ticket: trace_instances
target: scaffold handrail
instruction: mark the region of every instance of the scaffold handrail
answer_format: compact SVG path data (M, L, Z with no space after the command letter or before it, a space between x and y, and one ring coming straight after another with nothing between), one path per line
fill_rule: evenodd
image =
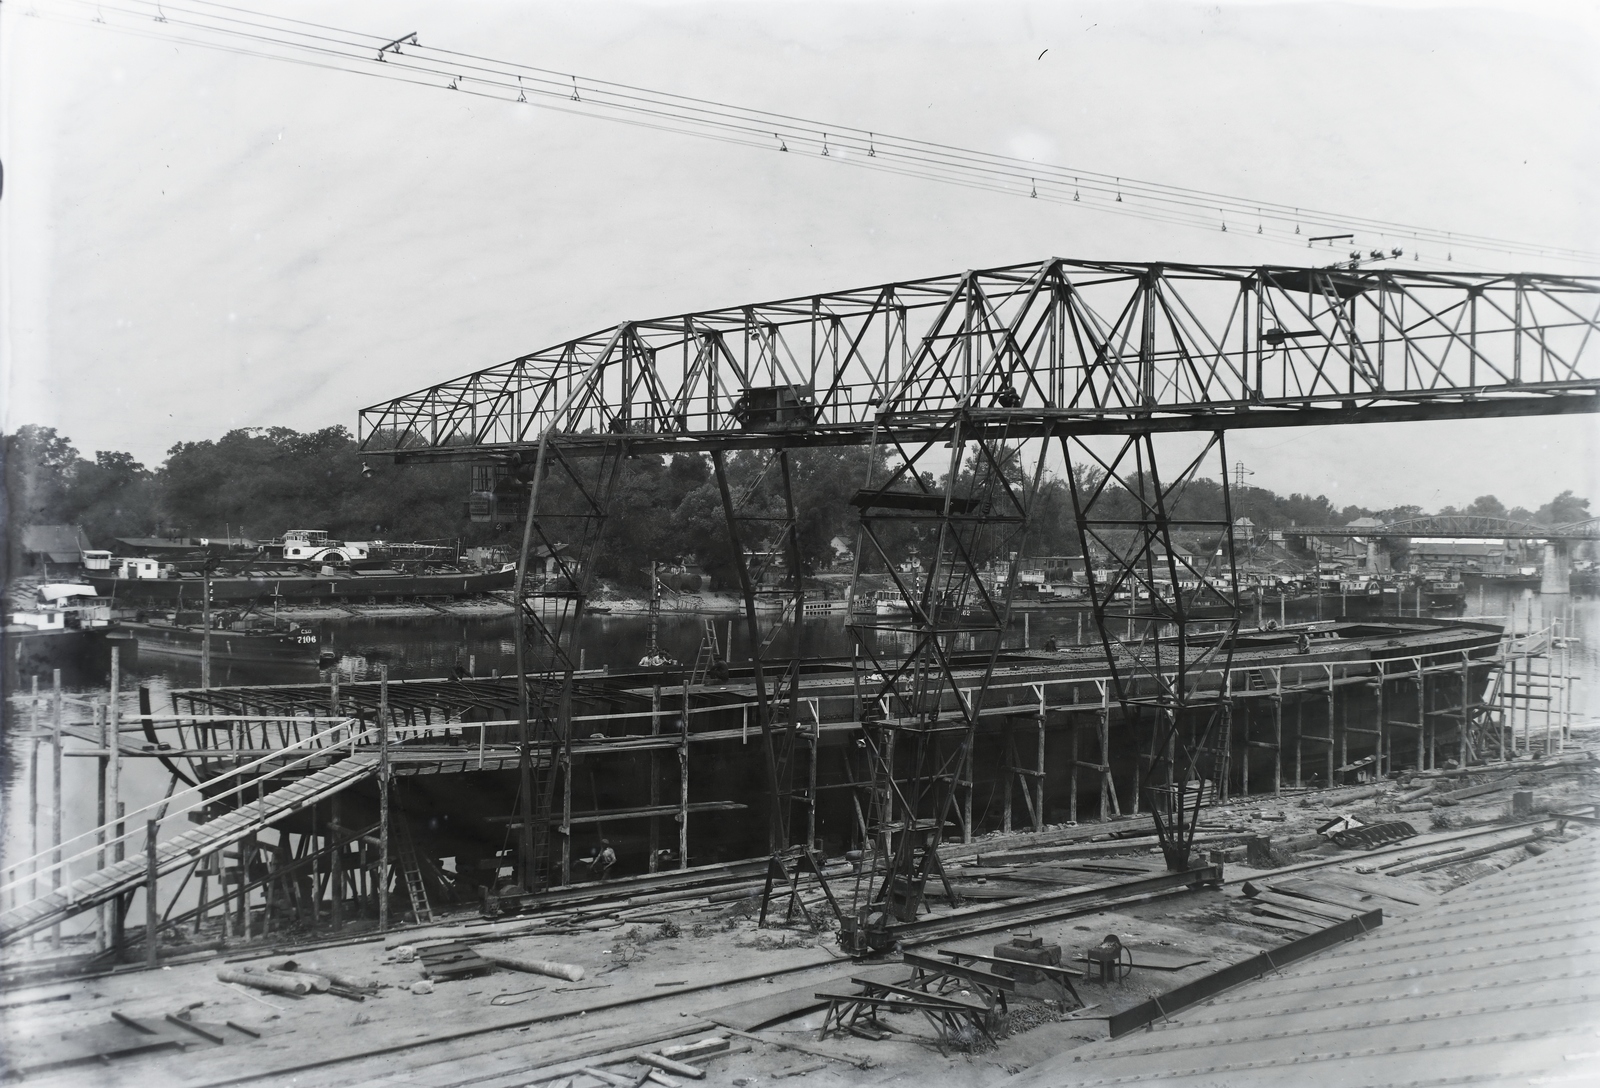
M1459 647L1415 653L1408 652L1378 657L1342 658L1333 662L1314 660L1286 663L1232 663L1227 671L1230 678L1264 670L1279 671L1288 668L1315 668L1321 670L1331 667L1343 670L1438 658L1458 659L1463 651ZM734 711L755 711L759 704L753 699L698 705L655 712L647 709L572 715L572 725L629 720L648 720L659 715L702 717ZM477 721L452 721L427 725L390 727L390 736L398 740L423 739L446 728L464 734L517 726L517 717ZM1081 684L1102 684L1108 679L1105 675L1055 679L1021 678L1015 681L995 680L988 686L991 692ZM801 695L801 702L853 701L855 697L850 691L836 694ZM1015 707L998 705L978 708L978 713L986 715L1017 712ZM1230 692L1234 697L1247 698L1261 694L1235 684ZM1202 671L1204 675L1220 677L1222 670L1214 667ZM615 740L660 740L654 737L628 737Z
M100 853L122 842L133 840L145 833L136 818L163 809L169 802L163 799L117 817L7 866L7 870L14 873L25 866L30 870L27 876L16 878L0 885L0 896L22 884L59 870L65 873L71 864ZM344 719L329 728L292 745L234 768L224 770L208 782L235 777L273 765L267 773L210 796L203 795L191 804L166 812L164 818L168 819L204 808L219 800L259 786L260 782L299 768L314 759L326 758L330 753L348 748L353 755L360 741L378 734L379 728L373 727L328 747L319 748L287 763L278 765L284 753L308 744L334 730L349 728L354 719ZM81 840L94 838L90 847L35 869L30 868ZM116 828L120 823L127 829L120 835L116 835Z

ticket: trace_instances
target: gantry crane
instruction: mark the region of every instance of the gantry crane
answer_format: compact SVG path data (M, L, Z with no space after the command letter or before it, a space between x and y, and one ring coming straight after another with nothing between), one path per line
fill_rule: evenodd
M892 626L904 653L858 655L861 736L875 754L879 870L869 907L908 918L938 867L939 838L969 803L971 743L1025 543L1046 447L1057 442L1065 456L1095 625L1125 717L1150 728L1142 789L1171 869L1187 868L1203 786L1214 775L1218 730L1229 712L1225 677L1240 616L1230 514L1203 526L1222 541L1213 557L1194 559L1173 546L1175 529L1195 527L1183 493L1202 473L1229 488L1225 435L1232 429L1586 413L1600 408L1600 278L1550 275L1049 260L620 324L362 410L362 448L408 462L466 459L479 464L480 500L514 510L526 521L518 590L527 621L518 630L524 758L522 877L529 886L540 877L539 800L554 787L530 772L532 734L560 745L571 687L571 643L622 458L698 450L711 453L735 542L740 514L728 491L724 459L730 450L773 450L792 525L787 452L829 446L872 446L868 478L854 498L863 526L856 556L886 555L877 538L891 519L919 520L933 546L924 570L898 577L904 612ZM754 663L776 851L795 841L790 815L798 661L784 665L781 699L758 652ZM567 479L583 500L559 525L539 502L552 474ZM566 543L557 578L527 579L530 545ZM1010 575L985 587L979 567L1009 561ZM1198 455L1192 438L1176 456L1174 435L1203 435ZM746 581L746 620L757 634L756 609ZM543 677L537 708L526 694L536 673Z

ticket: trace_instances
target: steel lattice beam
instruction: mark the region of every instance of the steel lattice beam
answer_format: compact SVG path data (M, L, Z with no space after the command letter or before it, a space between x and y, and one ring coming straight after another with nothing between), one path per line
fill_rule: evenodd
M1284 530L1285 536L1308 537L1400 539L1421 538L1569 541L1600 540L1600 518L1558 526L1544 526L1510 519L1473 515L1435 515L1386 524L1369 526L1346 525L1338 526L1295 526Z
M1003 429L1009 436L1192 430L1584 412L1600 406L1600 277L1094 262L1051 259L1040 262L621 324L365 409L358 424L364 448L414 459L480 459L529 451L547 434L575 452L604 447L626 433L636 453L715 448L865 444L879 425L908 442L937 432L953 410L968 411L969 426ZM789 386L797 399L789 412L763 412L751 392Z

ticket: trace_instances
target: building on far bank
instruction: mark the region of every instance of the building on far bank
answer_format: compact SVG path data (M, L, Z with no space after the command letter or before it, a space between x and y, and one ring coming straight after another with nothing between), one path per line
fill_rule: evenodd
M21 536L21 556L24 569L21 573L63 573L80 571L84 565L84 552L94 550L82 527L75 525L34 525L24 527Z

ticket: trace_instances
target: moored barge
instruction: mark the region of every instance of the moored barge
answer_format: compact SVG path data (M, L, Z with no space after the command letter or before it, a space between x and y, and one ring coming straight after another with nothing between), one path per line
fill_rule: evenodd
M406 601L471 597L512 588L515 570L470 571L452 567L429 566L414 572L393 568L311 571L289 568L252 568L208 578L212 605L248 606L262 602L311 605L400 603ZM122 605L180 609L201 607L208 579L196 571L172 571L168 577L130 578L96 574L89 579L98 592Z
M317 628L292 621L275 622L266 617L239 617L226 611L212 617L209 648L202 616L192 613L175 613L173 619L154 617L144 621L125 621L122 626L136 638L141 654L198 659L208 653L214 661L248 664L329 665L334 659L333 649L322 643Z

